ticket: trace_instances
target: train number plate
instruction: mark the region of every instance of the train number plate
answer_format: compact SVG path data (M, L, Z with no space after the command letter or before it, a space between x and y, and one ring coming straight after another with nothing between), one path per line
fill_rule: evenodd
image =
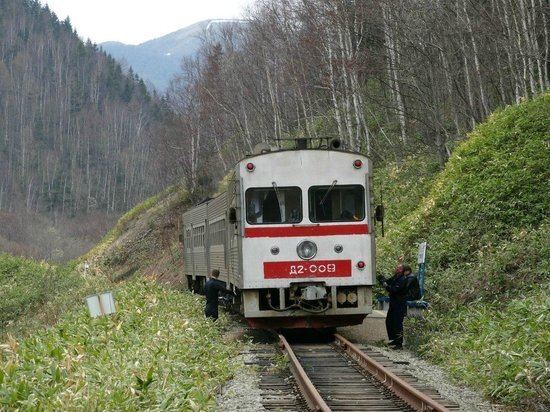
M323 260L319 261L293 261L271 262L264 262L264 279L293 278L329 277L351 277L351 260Z

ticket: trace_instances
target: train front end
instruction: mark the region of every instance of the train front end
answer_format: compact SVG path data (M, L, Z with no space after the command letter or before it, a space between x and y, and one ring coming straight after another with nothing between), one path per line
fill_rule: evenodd
M375 244L371 215L371 164L368 158L356 153L331 150L294 150L268 153L247 158L237 165L237 173L240 177L242 222L242 295L245 317L251 326L262 328L320 328L359 324L372 309L372 289L375 273Z

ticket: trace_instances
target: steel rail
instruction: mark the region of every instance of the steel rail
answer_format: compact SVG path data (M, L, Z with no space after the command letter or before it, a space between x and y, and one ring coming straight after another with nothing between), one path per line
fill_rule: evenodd
M286 352L290 363L291 370L295 378L299 388L307 403L310 409L317 412L331 412L331 410L321 396L307 375L286 339L285 337L279 334L280 347Z
M364 368L387 388L414 409L418 411L431 411L446 412L450 411L446 407L425 394L416 389L407 382L390 371L378 362L366 354L346 339L339 334L335 334L335 342L349 355L353 358Z

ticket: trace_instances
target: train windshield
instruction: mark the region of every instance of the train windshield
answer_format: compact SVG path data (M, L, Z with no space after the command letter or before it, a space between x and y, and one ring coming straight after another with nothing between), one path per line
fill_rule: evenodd
M360 185L333 185L327 186L312 186L309 190L309 217L312 222L343 222L362 221L365 217L365 200L364 187Z
M301 189L297 187L279 187L275 186L268 188L251 188L246 191L246 215L248 224L265 224L288 223L298 223L302 221L302 208Z

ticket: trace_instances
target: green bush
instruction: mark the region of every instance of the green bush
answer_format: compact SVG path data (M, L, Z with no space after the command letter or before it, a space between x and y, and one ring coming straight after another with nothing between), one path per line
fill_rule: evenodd
M5 328L12 325L22 317L35 313L43 308L45 304L56 299L60 293L66 294L83 286L84 282L82 278L68 268L62 268L43 262L38 262L5 254L0 254L0 337L3 333Z
M467 384L481 388L485 394L508 404L533 403L546 403L550 408L550 328L550 288L547 286L537 291L510 301L505 306L493 304L475 305L459 310L451 317L434 315L430 320L433 335L423 350L428 357L445 365L452 374Z
M236 352L236 345L224 341L221 332L227 321L222 318L215 324L204 318L202 298L191 294L168 290L148 281L134 280L114 290L118 313L110 317L91 319L84 308L66 314L56 326L39 332L19 342L12 339L0 347L0 409L47 410L134 410L142 409L165 410L203 410L212 408L217 387L230 377L237 366L233 359Z
M395 225L388 224L387 236L378 240L380 255L379 262L381 269L388 271L393 267L399 255L411 260L415 257L417 243L426 239L430 245L429 260L431 273L439 274L458 265L465 265L478 261L481 255L513 237L518 230L535 230L545 219L550 209L550 163L548 153L548 136L550 132L550 93L536 99L507 108L490 116L487 122L477 127L468 140L458 146L445 169L434 182L430 191L413 212L401 216Z
M471 262L453 264L449 269L441 272L436 276L429 276L428 287L434 291L431 296L432 302L437 304L440 310L454 310L466 304L477 302L499 303L504 304L510 299L514 299L524 293L549 282L550 276L550 246L548 235L550 228L550 223L547 219L537 230L515 229L508 239L497 244L483 247L475 253L475 260Z
M433 306L425 322L409 322L408 343L416 343L420 350L450 370L454 376L475 386L498 401L517 405L550 404L548 373L549 345L548 325L550 277L550 243L548 239L550 202L550 158L549 154L550 118L550 94L546 93L538 98L508 107L490 116L486 123L480 125L455 150L445 169L436 178L422 179L415 186L410 174L397 174L395 183L388 179L394 190L411 187L412 198L419 200L416 206L398 201L387 227L386 237L377 239L379 271L390 271L399 258L414 262L419 242L427 240L429 245L428 254L427 298ZM432 186L423 198L418 195L426 190L426 182Z

